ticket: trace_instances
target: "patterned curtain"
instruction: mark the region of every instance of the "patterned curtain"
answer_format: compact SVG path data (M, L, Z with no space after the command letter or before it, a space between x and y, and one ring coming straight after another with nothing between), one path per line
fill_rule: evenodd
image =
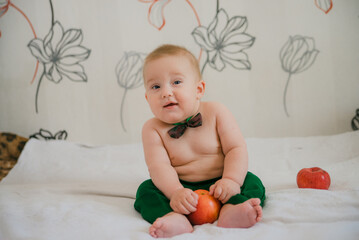
M206 85L205 101L218 101L226 105L233 113L246 137L267 137L328 135L357 129L359 100L359 43L359 0L340 1L326 0L274 0L270 1L220 0L88 0L70 1L52 0L0 0L0 130L43 139L61 139L98 144L140 142L142 124L152 116L144 96L142 69L144 59L148 53L161 44L168 43L184 46L197 56Z

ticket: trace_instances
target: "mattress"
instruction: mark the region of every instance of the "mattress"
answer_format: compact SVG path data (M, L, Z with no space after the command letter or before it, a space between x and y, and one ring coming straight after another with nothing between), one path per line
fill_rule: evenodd
M8 240L35 239L39 240L44 239L152 239L148 232L150 225L134 210L133 205L137 188L141 182L149 178L144 159L141 143L118 145L92 146L66 141L40 141L32 138L26 145L15 167L0 183L0 239ZM357 172L359 168L359 131L329 136L321 136L289 138L246 138L249 155L249 170L259 176L265 185L267 198L263 210L263 220L249 229L227 229L216 227L216 223L194 226L194 232L173 237L172 239L333 239L359 239L359 177ZM329 190L299 189L296 183L296 175L300 169L314 166L324 168L331 176L331 185Z

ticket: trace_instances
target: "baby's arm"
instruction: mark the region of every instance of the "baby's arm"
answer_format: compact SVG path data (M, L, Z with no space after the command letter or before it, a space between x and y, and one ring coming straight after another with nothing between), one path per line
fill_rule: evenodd
M155 185L170 201L171 208L176 212L183 214L187 214L196 211L198 196L191 190L183 187L179 180L178 175L174 168L172 166L169 157L160 137L150 119L150 121L146 122L142 131L142 139L146 162L152 180Z
M244 139L233 115L225 106L215 103L213 107L216 114L217 124L217 129L220 140L222 146L222 150L225 156L224 161L224 168L222 178L213 185L210 189L210 193L224 203L229 200L229 198L236 194L240 193L240 187L242 186L248 170L248 154L246 144Z

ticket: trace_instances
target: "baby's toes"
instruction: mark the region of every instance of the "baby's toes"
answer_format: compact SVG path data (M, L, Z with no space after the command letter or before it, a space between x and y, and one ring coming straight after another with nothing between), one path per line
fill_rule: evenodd
M156 238L160 237L162 233L163 222L160 218L156 220L152 225L149 230L149 232L151 236Z
M259 205L253 207L257 214L257 218L256 219L258 223L262 218L263 213L262 212L262 207Z
M252 198L250 199L249 200L250 204L254 207L255 206L259 206L261 202L262 201L258 198Z

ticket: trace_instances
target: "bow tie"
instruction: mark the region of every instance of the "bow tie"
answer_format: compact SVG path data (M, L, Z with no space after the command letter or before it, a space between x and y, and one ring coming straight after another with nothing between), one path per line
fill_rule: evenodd
M176 126L170 129L168 132L171 137L177 139L183 135L187 128L188 127L194 128L198 127L202 125L202 118L200 113L199 112L196 116L188 118L184 123L177 123L173 125L177 125Z

